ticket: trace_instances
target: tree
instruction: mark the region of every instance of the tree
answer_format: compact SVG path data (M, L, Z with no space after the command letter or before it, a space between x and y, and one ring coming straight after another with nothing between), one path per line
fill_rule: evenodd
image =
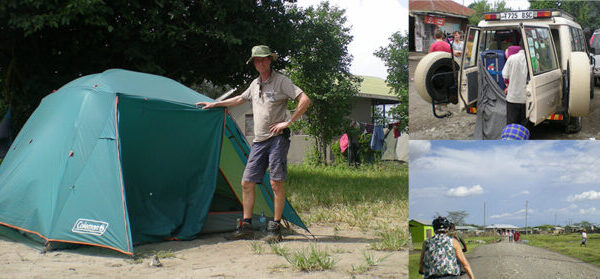
M399 98L400 103L390 111L394 119L400 122L399 128L402 130L408 129L408 122L409 118L408 113L408 78L409 74L408 65L408 37L406 33L404 36L400 32L396 32L389 38L390 42L387 47L382 47L373 54L383 60L387 68L388 75L385 82L391 87L391 92Z
M483 18L483 13L490 12L501 12L510 11L511 9L507 6L505 1L503 0L491 3L491 4L486 1L488 0L479 0L470 4L468 7L476 11L469 17L469 24L476 26Z
M20 128L44 96L68 82L83 75L101 72L110 68L122 68L167 76L190 86L208 81L217 86L228 85L235 87L245 83L256 75L253 68L245 63L253 45L268 44L283 57L288 56L293 48L295 28L300 18L289 7L290 0L253 1L241 0L220 1L214 0L189 1L185 0L158 0L152 1L130 0L103 1L99 0L79 1L75 0L57 1L33 0L29 1L5 0L0 6L0 72L2 99L1 104L12 106L16 129ZM274 67L284 68L289 61L281 59Z
M303 17L295 34L297 46L297 51L291 55L287 72L294 83L304 90L312 102L304 120L299 121L299 125L314 139L319 163L326 164L327 147L331 142L333 138L342 134L350 121L344 117L351 113L351 99L358 91L358 85L359 79L350 74L349 69L352 58L349 54L347 48L352 39L349 28L344 26L346 19L344 10L334 7L330 7L328 2L323 2L316 8L310 7L302 11Z
M465 222L466 216L467 218L469 214L464 210L459 210L455 211L448 211L447 219L456 225L463 225Z
M560 9L570 14L575 17L575 21L581 25L583 29L591 29L592 33L595 28L600 27L600 3L596 1L530 1L530 9Z

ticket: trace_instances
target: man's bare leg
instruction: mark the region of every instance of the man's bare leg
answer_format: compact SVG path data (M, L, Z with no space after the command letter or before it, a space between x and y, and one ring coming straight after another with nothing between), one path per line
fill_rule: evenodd
M274 221L279 221L282 219L282 215L285 203L285 197L284 182L280 181L270 180L274 195Z
M255 184L257 183L246 181L242 181L241 186L242 184L242 192L243 218L246 219L251 219L253 215L253 209L255 201Z

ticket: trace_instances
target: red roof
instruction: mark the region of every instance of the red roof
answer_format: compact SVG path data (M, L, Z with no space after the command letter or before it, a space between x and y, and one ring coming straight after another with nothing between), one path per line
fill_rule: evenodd
M468 17L476 11L451 0L409 0L409 10L414 11L419 11L438 12Z

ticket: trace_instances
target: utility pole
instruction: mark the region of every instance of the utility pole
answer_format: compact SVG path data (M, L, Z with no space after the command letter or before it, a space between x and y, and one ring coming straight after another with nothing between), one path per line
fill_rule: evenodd
M484 212L483 216L484 214L483 219L483 226L485 230L486 224L486 202L484 202L484 208L483 206L484 211L483 214Z
M526 221L525 225L526 229L526 236L528 233L528 202L526 199Z
M556 222L557 218L557 213L555 213L554 224L555 228L557 225L557 220Z

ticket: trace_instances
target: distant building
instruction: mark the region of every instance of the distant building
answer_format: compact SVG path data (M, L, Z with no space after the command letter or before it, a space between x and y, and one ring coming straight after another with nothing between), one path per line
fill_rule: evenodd
M510 224L491 224L493 225L486 226L485 229L486 232L495 232L499 234L503 234L510 231L518 231L519 229L518 227Z
M409 0L409 51L424 52L428 52L430 46L435 40L433 36L436 29L440 29L446 33L451 33L458 30L466 31L466 28L469 22L468 18L476 11L451 0L437 0L433 1L413 0Z
M460 232L473 232L478 230L478 228L473 226L456 226L455 229Z
M409 229L413 244L414 243L422 243L427 239L433 236L434 234L433 226L431 221L418 220L416 219L411 219L409 222Z

